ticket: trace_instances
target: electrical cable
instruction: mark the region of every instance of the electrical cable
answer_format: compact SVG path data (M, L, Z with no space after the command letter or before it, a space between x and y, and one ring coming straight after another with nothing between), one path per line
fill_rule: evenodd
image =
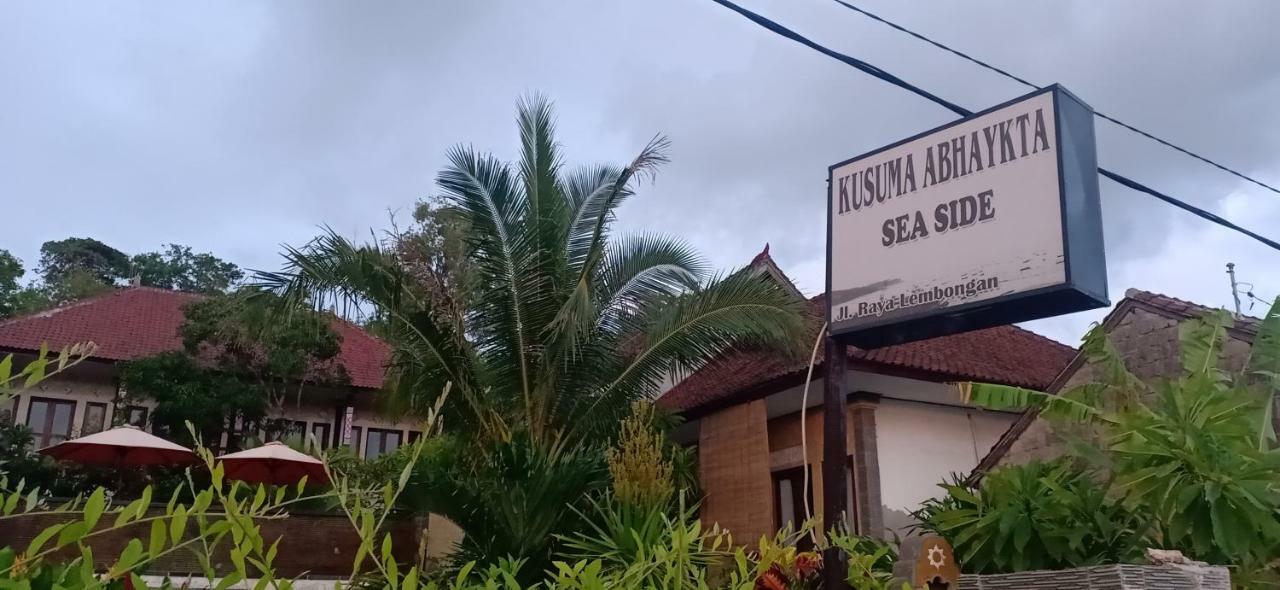
M866 62L827 48L772 20L744 8L728 0L712 0L776 34L794 41L857 69L929 100L963 117L972 115L973 111L941 98L892 74ZM1280 250L1280 243L1251 231L1224 219L1217 215L1168 195L1128 178L1099 167L1098 174L1132 189L1150 195L1213 223L1246 235L1276 250Z
M843 0L832 0L849 9L956 56L1029 87L1039 89L1043 87L995 66L900 25ZM1280 195L1280 189L1244 174L1206 157L1189 150L1102 112L1094 111L1094 115L1132 132L1214 167L1220 170Z
M806 521L813 521L813 512L810 502L810 471L807 448L807 401L818 350L826 333L828 323L824 323L818 334L813 348L803 389L801 409L800 414L802 475L803 484L802 489L802 503L805 509ZM817 543L816 534L811 528L810 533L816 545Z

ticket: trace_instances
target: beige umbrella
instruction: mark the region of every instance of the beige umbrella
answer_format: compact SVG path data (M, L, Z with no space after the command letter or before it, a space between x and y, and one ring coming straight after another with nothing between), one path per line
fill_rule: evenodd
M306 476L309 482L325 483L329 481L322 461L295 450L280 442L270 442L262 446L221 456L217 458L223 464L225 478L247 482L280 485L296 483Z
M37 451L60 461L111 466L185 465L199 462L199 457L192 450L130 426L122 426L80 438L64 441Z

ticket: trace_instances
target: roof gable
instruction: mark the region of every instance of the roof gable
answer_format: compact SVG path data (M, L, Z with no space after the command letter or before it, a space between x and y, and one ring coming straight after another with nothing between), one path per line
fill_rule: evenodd
M110 361L132 360L183 348L180 330L185 319L183 309L188 303L201 299L203 295L149 287L131 287L120 289L45 311L0 321L0 349L36 351L44 344L53 350L80 342L94 342L97 347L93 358ZM384 369L391 355L389 346L350 322L334 317L332 327L343 341L337 359L345 368L354 386L369 389L382 387Z
M1104 332L1109 333L1136 309L1141 309L1181 321L1200 317L1216 309L1162 294L1130 288L1126 291L1124 299L1117 303L1100 324ZM970 482L975 481L988 471L996 467L1021 436L1038 418L1038 411L1028 410L1023 412L980 461L968 478ZM1252 316L1240 316L1235 318L1229 332L1232 337L1251 343L1256 335L1262 320ZM1084 351L1078 351L1061 374L1041 390L1057 394L1086 362Z

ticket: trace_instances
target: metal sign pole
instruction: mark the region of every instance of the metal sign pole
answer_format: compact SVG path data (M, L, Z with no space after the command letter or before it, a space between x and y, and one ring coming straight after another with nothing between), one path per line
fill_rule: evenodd
M832 530L839 523L848 521L846 465L848 461L847 442L847 382L846 378L847 348L832 338L827 336L824 354L823 444L823 532ZM847 558L838 548L830 547L824 553L823 584L824 590L845 590L850 587L846 584Z

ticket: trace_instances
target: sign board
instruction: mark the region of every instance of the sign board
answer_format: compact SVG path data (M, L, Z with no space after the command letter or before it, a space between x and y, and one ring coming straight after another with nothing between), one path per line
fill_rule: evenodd
M1092 109L1061 87L1056 85L830 167L828 197L828 309L831 333L843 342L869 348L1108 306Z

